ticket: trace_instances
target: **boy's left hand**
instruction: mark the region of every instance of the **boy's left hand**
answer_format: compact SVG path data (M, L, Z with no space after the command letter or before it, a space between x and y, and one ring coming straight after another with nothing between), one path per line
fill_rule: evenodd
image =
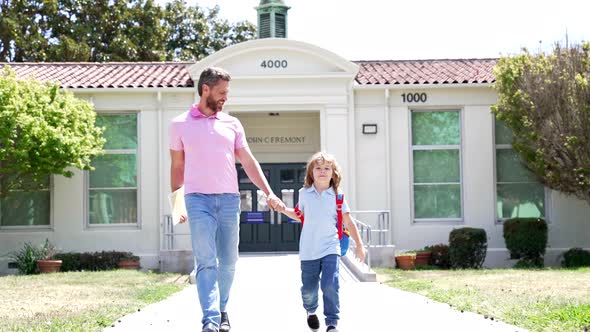
M360 245L361 246L357 245L355 249L355 255L357 259L361 262L364 262L366 254L366 250L365 250L364 246Z

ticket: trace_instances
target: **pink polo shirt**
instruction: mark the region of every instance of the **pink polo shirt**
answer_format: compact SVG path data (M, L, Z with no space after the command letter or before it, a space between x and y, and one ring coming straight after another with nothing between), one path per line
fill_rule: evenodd
M171 123L169 130L170 149L178 151L184 150L185 158L184 180L185 194L192 193L214 194L225 193L238 193L238 187L235 154L235 150L247 147L247 143L243 127L238 119L223 112L219 112L214 115L207 117L200 112L197 103L190 110L174 118Z

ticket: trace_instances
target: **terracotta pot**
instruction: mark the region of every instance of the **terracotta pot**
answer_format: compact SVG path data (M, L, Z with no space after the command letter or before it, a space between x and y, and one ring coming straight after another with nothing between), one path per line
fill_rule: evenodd
M37 260L37 266L40 272L43 273L52 273L59 272L62 264L62 260Z
M415 265L425 266L430 264L432 254L433 253L429 251L427 252L418 252L416 255Z
M411 270L415 269L415 264L416 256L412 255L407 255L409 256L396 256L395 258L397 267L403 270Z
M118 263L118 267L122 269L126 269L137 270L140 268L140 263L139 261L135 261L125 260L126 261L121 261Z

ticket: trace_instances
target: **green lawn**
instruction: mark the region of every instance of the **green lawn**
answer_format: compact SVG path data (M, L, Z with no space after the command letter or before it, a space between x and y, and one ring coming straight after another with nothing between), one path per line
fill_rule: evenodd
M22 276L0 276L0 331L35 331L101 331L123 315L136 311L148 304L162 300L187 286L186 277L176 274L161 274L124 270L96 272L75 272Z
M474 312L534 331L577 332L590 331L590 268L576 269L552 269L530 270L501 269L487 270L429 270L407 271L377 268L379 280L390 286L423 295L437 301L450 304L457 309Z

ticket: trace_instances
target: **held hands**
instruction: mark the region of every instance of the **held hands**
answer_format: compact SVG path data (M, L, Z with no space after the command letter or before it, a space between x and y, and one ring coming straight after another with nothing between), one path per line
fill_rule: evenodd
M270 193L267 197L267 204L270 208L279 212L283 212L284 211L286 207L284 203L273 193Z

